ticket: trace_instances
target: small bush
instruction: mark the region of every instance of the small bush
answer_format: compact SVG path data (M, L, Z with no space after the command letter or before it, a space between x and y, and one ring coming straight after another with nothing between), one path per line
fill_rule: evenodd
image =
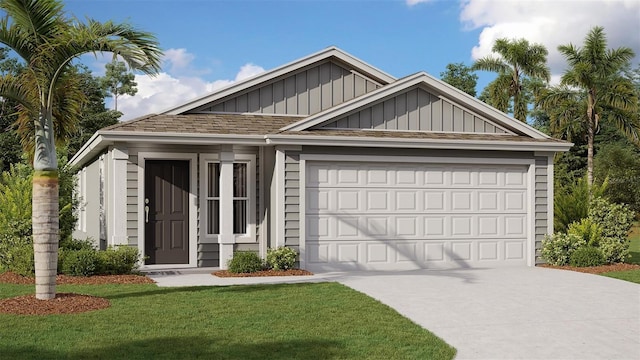
M627 241L629 232L634 220L634 213L630 210L628 206L620 204L612 203L605 199L601 198L594 198L591 202L590 208L587 216L594 222L600 225L603 230L603 237L617 238L620 243Z
M595 247L589 246L585 246L575 250L571 255L569 263L571 266L580 267L599 266L604 264L605 260L603 254L601 250Z
M9 262L3 266L6 270L16 273L23 276L32 277L35 275L34 257L34 249L32 244L29 243L15 244L6 254L6 260Z
M572 234L556 233L550 236L546 235L542 243L542 249L541 253L542 257L548 264L560 266L568 264L572 253L578 249L585 246L586 244L585 240L579 236Z
M117 275L130 274L138 268L140 257L138 249L134 247L124 246L114 248L109 248L104 251L98 251L99 265L97 270L97 274L104 275Z
M613 263L624 262L629 256L629 246L630 244L628 240L620 241L619 239L610 237L606 237L600 240L599 248L603 254L605 263Z
M267 264L271 269L279 271L291 269L294 266L297 254L295 250L285 247L281 247L274 249L268 249L267 254L266 260Z
M577 222L575 222L569 225L567 233L570 234L576 235L584 239L587 245L592 246L598 246L599 242L602 237L603 230L602 227L589 218L585 218Z
M99 267L99 256L96 249L83 249L79 250L63 250L60 259L58 272L64 274L74 276L88 276L95 275L97 270Z
M569 225L574 222L579 221L588 215L590 204L589 199L601 196L609 185L605 182L600 185L593 185L590 189L586 178L581 178L574 183L556 190L554 197L554 229L558 232L566 232Z
M72 250L95 249L94 245L91 239L88 238L84 240L75 239L71 238L61 239L60 241L59 248L64 249Z
M246 251L238 251L234 253L232 260L231 258L228 263L228 271L232 273L251 273L259 271L263 269L263 262L261 258L254 252Z

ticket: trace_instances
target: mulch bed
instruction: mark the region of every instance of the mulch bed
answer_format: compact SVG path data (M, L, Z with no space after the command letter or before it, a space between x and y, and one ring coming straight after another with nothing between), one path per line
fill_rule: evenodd
M110 302L106 299L88 295L69 293L57 293L55 298L50 300L40 300L36 299L34 294L5 299L0 299L0 313L4 313L22 315L41 315L64 314L74 314L98 310L110 307ZM83 277L77 276L58 275L56 278L56 285L74 284L79 285L123 284L151 284L156 282L146 276L136 275L116 275ZM35 278L26 277L10 272L0 273L0 283L19 284L35 284Z
M6 299L0 299L0 313L14 314L19 315L41 315L64 314L74 314L98 310L110 307L110 303L107 299L86 295L71 293L57 293L55 298L50 300L37 300L33 294Z
M226 270L217 271L211 274L218 277L255 277L278 276L301 276L312 275L314 274L306 270L298 269L291 269L289 270L278 271L276 270L265 270L252 273L231 273Z
M100 275L87 277L79 276L58 275L56 278L56 285L66 285L70 284L77 285L93 285L116 284L152 284L156 282L147 276L137 275ZM0 283L19 284L35 284L35 278L22 276L11 272L7 272L3 273L0 273Z
M544 264L545 265L539 265L540 267L544 267L557 269L568 270L579 272L595 274L599 274L608 272L619 271L635 270L640 269L640 265L634 264L618 263L616 264L604 265L600 266L590 267L584 267L562 266L556 266Z

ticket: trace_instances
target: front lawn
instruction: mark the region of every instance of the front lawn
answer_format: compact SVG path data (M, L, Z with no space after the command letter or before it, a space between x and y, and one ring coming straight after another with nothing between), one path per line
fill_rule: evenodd
M111 300L111 308L76 315L26 316L0 314L0 354L6 359L193 359L452 359L455 353L454 349L432 334L375 300L337 283L214 287L160 288L154 285L73 285L59 286L57 291L90 294ZM0 297L5 298L33 293L34 286L0 284Z

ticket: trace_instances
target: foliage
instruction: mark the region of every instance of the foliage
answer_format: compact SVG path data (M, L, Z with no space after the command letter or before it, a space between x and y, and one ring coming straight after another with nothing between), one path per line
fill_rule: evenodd
M592 247L597 247L599 244L602 237L603 230L601 226L590 218L583 218L578 222L574 222L569 225L567 232L569 234L576 235L580 237L585 240L586 244Z
M266 262L271 269L280 271L283 270L287 270L293 268L294 266L297 254L295 250L287 247L280 247L275 249L268 249L267 253Z
M59 248L69 250L75 250L94 249L94 245L92 240L88 238L84 240L77 239L73 238L68 238L66 239L61 239L59 244Z
M537 105L548 112L551 118L550 129L554 135L568 139L584 137L587 141L587 177L589 185L593 184L594 139L602 121L612 123L635 142L640 144L640 118L638 114L638 95L632 81L621 74L635 54L628 46L607 50L606 36L602 27L593 27L586 37L583 48L578 48L571 44L559 46L558 50L567 60L569 67L562 77L560 85L546 89L538 97Z
M257 253L249 251L235 251L233 257L233 258L229 260L228 265L228 271L232 273L251 273L259 271L263 269L263 262Z
M4 248L0 250L0 271L4 270L14 272L23 276L33 276L35 270L34 265L34 251L33 244L25 239L17 238L9 238L3 235L0 235L0 247Z
M635 151L633 147L623 145L618 143L614 145L603 145L594 158L594 177L596 183L601 183L604 179L608 179L608 186L605 192L606 197L613 202L627 204L635 213L640 213L640 151Z
M514 40L504 39L497 39L492 48L493 53L497 53L500 57L489 56L477 60L472 67L473 70L484 70L498 73L497 77L488 87L487 91L490 104L501 111L506 112L509 106L509 102L513 100L513 112L516 119L526 122L528 110L528 105L526 93L527 84L524 79L538 79L545 82L550 81L550 70L546 64L548 51L542 44L531 44L525 39Z
M440 73L441 80L474 97L476 96L476 88L478 77L471 68L462 63L449 63L446 67L446 71Z
M99 263L96 273L102 275L108 275L131 274L137 269L141 259L140 254L137 248L128 246L122 246L114 248L109 248L103 251L98 251Z
M91 249L69 250L60 249L59 253L58 268L60 273L73 276L91 276L96 274L99 267L99 256L97 250Z
M600 240L599 248L602 252L604 259L605 263L617 263L626 261L629 257L630 252L629 247L629 241L625 239L621 241L621 240L616 238L610 237L606 237Z
M594 198L591 203L588 215L591 220L601 226L603 230L602 237L616 239L620 242L626 241L634 220L634 213L625 205L613 203L603 198Z
M31 199L32 187L31 168L27 165L19 163L17 164L12 164L9 171L0 174L0 234L9 232L15 235L17 229L20 236L31 236L31 212L32 204Z
M602 251L598 248L590 246L585 246L575 250L570 256L569 265L579 267L599 266L605 264L604 257Z
M586 246L585 240L579 236L572 234L556 233L552 235L546 235L542 243L541 257L549 264L558 266L567 265L573 252L582 247Z
M588 216L590 200L591 197L601 197L607 185L606 182L599 186L595 186L590 189L585 178L581 178L574 184L556 189L554 195L554 229L558 232L565 232L570 224L579 221Z
M117 111L118 97L121 95L127 95L134 96L137 92L135 78L134 74L127 71L127 68L125 63L114 59L111 63L106 64L106 69L105 76L101 80L102 86L107 92L108 96L112 96L114 99L114 110Z

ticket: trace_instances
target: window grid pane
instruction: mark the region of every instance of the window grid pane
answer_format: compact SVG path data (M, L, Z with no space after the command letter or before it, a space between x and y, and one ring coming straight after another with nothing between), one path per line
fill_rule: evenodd
M234 219L233 230L234 234L245 234L247 227L247 200L233 200L233 215Z
M207 200L207 212L208 216L207 227L207 234L219 234L219 200Z
M234 180L234 184L233 197L247 197L247 163L234 163L234 175L233 173Z
M220 167L220 163L208 163L208 182L207 197L219 197L219 185Z

